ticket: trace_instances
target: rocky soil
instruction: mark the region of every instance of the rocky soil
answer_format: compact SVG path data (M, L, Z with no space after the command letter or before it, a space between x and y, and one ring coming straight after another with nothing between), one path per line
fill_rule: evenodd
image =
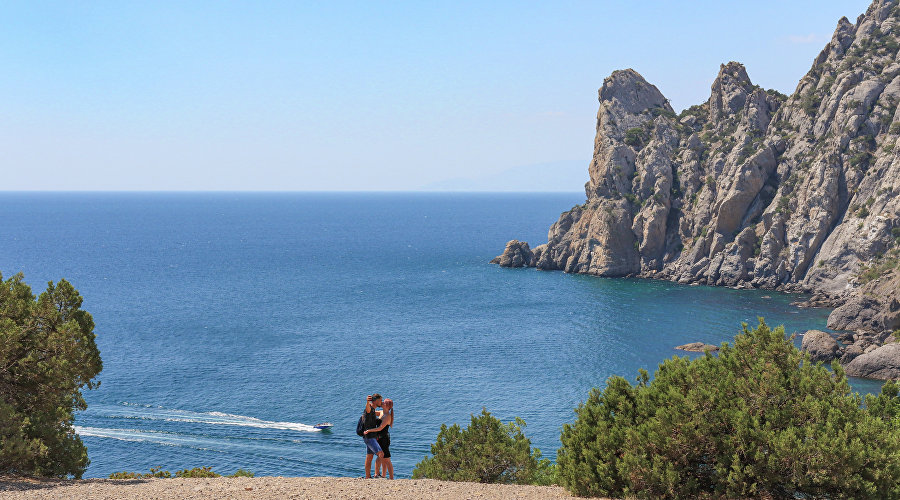
M371 480L344 478L292 478L276 477L200 479L192 478L125 480L109 480L97 479L74 481L17 479L0 477L0 499L59 500L79 499L104 500L120 499L141 500L173 499L198 500L243 499L307 499L340 500L383 498L397 499L452 500L474 499L499 500L514 498L528 500L574 499L561 487L494 485L426 480Z
M869 341L882 344L900 324L900 290L895 277L900 255L900 70L900 8L895 0L877 0L853 23L842 17L832 38L790 96L754 85L744 67L735 61L721 66L707 101L676 114L660 91L632 69L616 71L600 87L596 134L585 203L563 213L549 231L547 243L530 249L527 243L512 240L496 264L608 276L637 276L689 283L814 293L814 305L838 307L829 319L829 328L856 330Z

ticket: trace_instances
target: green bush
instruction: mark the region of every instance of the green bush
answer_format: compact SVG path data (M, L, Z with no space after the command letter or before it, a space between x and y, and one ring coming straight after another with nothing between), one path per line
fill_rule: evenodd
M211 467L205 466L179 470L174 475L167 470L162 470L162 467L157 467L151 468L149 473L121 472L110 474L109 479L135 479L158 478L170 478L174 477L181 478L212 478L221 477L221 475L211 470ZM232 474L227 476L232 478L239 477L255 477L255 473L241 468Z
M69 282L62 280L55 284L50 282L45 292L36 298L20 273L5 281L0 277L0 474L19 474L51 477L82 476L89 462L87 450L73 429L74 412L87 407L81 393L81 387L93 388L99 385L94 379L103 367L95 341L93 318L88 312L81 310L82 298Z
M809 115L813 115L818 109L822 99L816 92L815 89L811 89L807 94L803 95L801 102L801 108Z
M127 471L113 473L109 475L109 479L134 479L157 478L170 478L174 476L167 470L162 470L162 467L152 467L149 473L145 473L125 472Z
M564 425L557 464L560 482L577 495L653 498L746 497L783 498L898 498L900 494L900 434L895 417L899 411L895 385L887 385L881 396L867 398L865 409L859 396L851 392L842 368L835 362L831 371L799 351L785 336L782 326L771 331L760 318L760 325L752 331L745 324L733 347L725 343L716 357L708 353L694 360L676 357L661 363L652 381L643 369L634 387L621 377L612 377L603 391L592 389L587 401L578 408L575 423Z
M554 469L546 458L542 460L540 450L531 448L530 441L522 432L525 422L518 418L513 422L504 424L484 409L479 416L472 415L470 425L464 430L457 423L450 426L442 425L436 441L431 447L432 456L425 458L415 466L412 477L457 481L465 481L486 483L525 484L551 484L554 480Z
M885 254L875 257L870 263L861 265L858 277L860 284L865 284L881 277L895 270L900 270L900 249L894 248Z
M634 127L626 131L624 142L629 145L635 148L641 148L643 144L647 139L647 135L645 131L642 127Z
M175 477L182 478L212 478L221 477L220 475L212 471L210 467L206 466L202 467L197 467L190 469L185 469L176 471Z
M776 213L785 213L788 211L790 203L790 197L783 194L779 199L776 206Z

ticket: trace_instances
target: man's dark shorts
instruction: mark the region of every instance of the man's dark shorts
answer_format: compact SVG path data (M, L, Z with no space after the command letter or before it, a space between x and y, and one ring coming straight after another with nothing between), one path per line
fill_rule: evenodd
M376 438L364 438L367 450L367 455L377 455L382 450Z

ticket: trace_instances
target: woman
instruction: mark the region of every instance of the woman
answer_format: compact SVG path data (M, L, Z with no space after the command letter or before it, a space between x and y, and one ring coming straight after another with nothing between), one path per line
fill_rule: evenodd
M390 398L385 398L382 404L383 409L380 413L380 421L376 428L365 431L367 436L371 433L375 434L378 443L383 453L381 460L376 463L376 477L388 477L394 480L394 473L389 449L390 441L389 428L392 427L394 421L393 402Z

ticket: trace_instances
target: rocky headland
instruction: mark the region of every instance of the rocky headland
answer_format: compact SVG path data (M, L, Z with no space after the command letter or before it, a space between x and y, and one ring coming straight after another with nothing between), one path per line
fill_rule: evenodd
M600 89L593 157L589 166L590 180L585 184L586 201L566 212L550 227L547 243L531 248L526 242L510 241L502 255L491 261L500 265L606 276L632 276L720 286L772 289L813 294L807 305L836 308L829 317L828 328L853 332L839 338L834 353L821 355L820 360L839 359L851 375L879 378L900 378L900 345L892 332L900 328L900 114L900 7L897 0L877 0L854 23L842 17L833 36L790 96L754 85L743 65L733 61L721 66L707 101L676 114L663 94L633 69L614 71Z

